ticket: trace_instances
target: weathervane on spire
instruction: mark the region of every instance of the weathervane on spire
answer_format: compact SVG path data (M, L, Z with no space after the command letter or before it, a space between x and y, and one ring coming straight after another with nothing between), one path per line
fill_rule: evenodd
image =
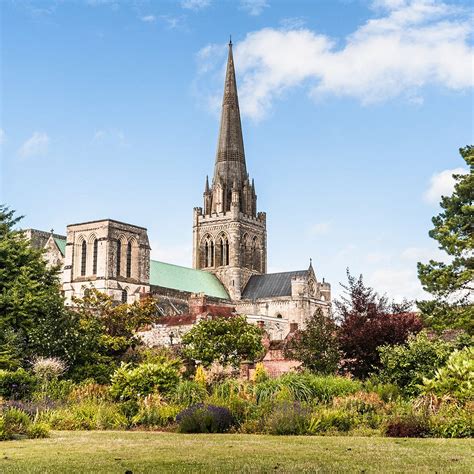
M230 33L229 38L229 46L232 46L232 37Z

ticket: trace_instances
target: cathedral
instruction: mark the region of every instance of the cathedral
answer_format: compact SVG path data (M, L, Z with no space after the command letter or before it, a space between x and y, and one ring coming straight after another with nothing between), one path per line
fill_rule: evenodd
M304 327L306 319L319 308L326 314L330 308L331 290L328 282L318 280L311 263L307 269L267 274L267 247L266 212L258 211L256 187L247 170L232 49L232 43L229 44L220 126L213 176L211 182L206 177L202 207L193 208L193 269L150 259L150 247L146 228L110 219L86 222L68 225L64 235L32 229L24 230L32 245L45 249L45 257L51 265L59 265L62 270L62 289L67 302L71 305L73 297L80 297L91 286L109 295L118 302L131 303L146 295L156 298L163 321L162 330L153 333L155 338L164 339L180 333L176 328L187 329L200 318L195 315L232 314L244 314L251 321L261 324L274 339L282 339L295 327Z

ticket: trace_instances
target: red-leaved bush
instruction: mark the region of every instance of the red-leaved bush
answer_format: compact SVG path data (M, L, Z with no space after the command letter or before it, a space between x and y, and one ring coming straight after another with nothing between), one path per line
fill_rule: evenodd
M343 354L342 368L358 378L365 378L379 366L380 360L377 348L382 345L391 344L401 344L405 342L410 334L417 334L422 328L421 319L414 313L408 311L413 303L405 301L400 304L390 303L385 296L380 297L373 289L364 285L362 275L357 279L348 273L348 286L342 285L345 290L345 295L335 303L339 318L340 324L338 331L338 338L339 346Z

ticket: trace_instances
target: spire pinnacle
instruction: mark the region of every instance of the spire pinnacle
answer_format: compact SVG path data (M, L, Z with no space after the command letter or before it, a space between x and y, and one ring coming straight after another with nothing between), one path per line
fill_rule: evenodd
M222 104L221 118L214 173L214 180L220 177L224 185L230 190L235 180L240 188L241 187L247 175L243 140L235 72L231 38L230 37L223 99Z

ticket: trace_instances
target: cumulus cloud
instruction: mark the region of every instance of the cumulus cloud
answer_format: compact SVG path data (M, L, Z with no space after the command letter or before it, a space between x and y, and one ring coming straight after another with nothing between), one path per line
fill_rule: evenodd
M468 170L461 168L456 168L454 169L446 170L435 174L431 177L429 187L425 192L423 197L426 202L433 204L439 203L441 196L447 196L451 195L454 189L455 181L453 174L467 174Z
M31 137L22 144L18 152L20 156L26 158L26 157L42 155L48 151L50 140L49 136L45 133L35 131Z
M183 0L181 3L182 8L193 10L195 11L203 9L207 7L211 4L211 0Z
M424 86L437 85L453 90L463 90L473 86L472 62L474 58L473 49L468 40L473 30L470 20L469 13L456 6L432 0L393 1L374 2L379 7L374 13L375 17L367 21L342 41L303 27L266 28L250 33L235 48L237 71L240 77L240 96L242 113L255 119L262 119L271 106L273 101L289 89L299 86L305 87L311 97L318 99L329 95L353 98L365 104L380 102L399 96L405 97L409 102L422 103L421 91Z
M267 0L241 0L240 5L241 5L241 9L245 10L247 13L253 16L257 16L261 14L265 8L269 7Z

